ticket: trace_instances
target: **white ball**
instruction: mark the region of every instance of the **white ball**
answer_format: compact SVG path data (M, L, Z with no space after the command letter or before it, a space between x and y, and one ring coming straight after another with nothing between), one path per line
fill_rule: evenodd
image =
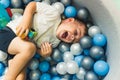
M66 70L66 66L65 62L61 62L57 64L56 69L56 70L58 73L63 75L67 73Z
M74 57L72 53L68 51L66 51L65 53L64 51L63 58L64 62L66 62L70 61L74 59Z
M77 55L81 54L83 50L80 45L79 43L73 43L70 48L70 50L73 55Z
M64 6L61 2L57 2L51 5L54 6L59 12L61 15L64 11Z
M75 74L79 71L79 67L77 63L74 61L68 61L66 65L67 65L67 72L70 74Z
M0 61L3 61L7 59L8 55L8 54L0 50Z
M86 73L86 70L82 67L80 67L78 73L76 73L76 77L81 80L84 80L84 77Z
M90 36L92 37L96 34L100 34L101 32L100 28L97 26L91 26L88 30L89 37Z

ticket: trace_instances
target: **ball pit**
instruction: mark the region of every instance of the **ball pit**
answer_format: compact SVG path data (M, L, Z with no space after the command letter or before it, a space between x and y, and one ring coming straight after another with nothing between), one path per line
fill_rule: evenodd
M68 4L74 6L78 11L81 6L87 7L92 17L93 21L94 24L88 24L88 36L90 36L93 40L93 44L90 43L92 42L85 43L84 41L82 42L82 41L73 47L70 47L74 44L70 44L62 43L55 49L59 50L53 55L51 60L47 63L51 65L47 68L51 68L48 70L48 69L44 71L43 69L34 71L30 71L31 74L30 75L36 75L36 77L34 76L33 77L28 75L28 79L33 80L31 79L42 80L59 80L61 77L61 80L66 80L83 79L83 78L86 80L103 80L101 79L110 80L117 80L120 78L119 76L120 72L117 70L120 65L118 64L113 63L116 62L120 63L119 62L119 50L120 44L118 44L120 39L118 36L119 32L119 28L120 22L119 24L120 19L119 19L116 17L117 16L112 14L112 10L109 8L114 8L114 10L118 16L119 10L117 10L117 5L115 8L114 4L116 4L112 1L108 1L108 2L103 0L100 1L92 0L89 2L86 0L72 0L73 4ZM64 53L68 51L72 51L71 52L73 56L74 54L74 60L72 56L73 61L80 61L82 62L80 63L74 64L75 62L70 63L70 61L67 66L64 63L64 66L62 66L63 71L59 73L54 70L52 72L54 72L52 75L51 71L52 67L56 68L56 65L62 62L64 62L64 59L61 58L64 57ZM110 72L108 67L106 71L107 72L100 73L100 72L96 70L95 66L99 65L96 63L94 63L98 61L96 60L103 60L108 62L108 66L110 67ZM96 37L93 37L97 34L106 35L105 36L107 37L101 42L99 42L100 40L96 39ZM102 47L103 49L97 47L98 51L99 52L95 52L95 50L91 51L89 51L92 46L93 49L94 45L96 49L96 45ZM35 59L38 59L40 64L41 63L44 62L44 59L40 57L40 61L39 58L37 58ZM76 59L75 58L79 56L82 56L82 60ZM97 28L92 28L95 29L97 30L91 30L89 29L93 27L97 25ZM73 65L76 65L75 71L70 69L73 69ZM84 47L83 49L82 46L79 46L77 45L83 43ZM78 16L74 14L74 16L73 15L70 17L75 17ZM88 63L83 60L87 58ZM69 60L68 57L69 59L68 55L65 60ZM17 7L18 9L18 6L12 6L12 8ZM69 70L66 69L65 66L69 68ZM114 71L117 74L115 75L114 76ZM89 14L84 14L84 16L88 15ZM79 69L77 69L78 65L79 64ZM64 0L60 0L65 3ZM100 57L96 57L97 54ZM66 5L64 4L67 8L67 2ZM79 17L81 16L79 12ZM98 36L97 37L101 37L101 36L96 35ZM104 48L106 52L103 51ZM94 65L94 70L92 69L93 67ZM90 69L91 71L86 71ZM106 4L109 2L110 4ZM89 46L85 46L89 44ZM117 47L113 47L113 45L115 46ZM62 70L57 69L60 71ZM99 41L97 42L96 42L97 40ZM60 57L61 55L63 57ZM59 58L59 60L56 59ZM25 5L27 4L22 4ZM21 7L20 5L19 8ZM100 15L103 14L105 15ZM70 16L65 16L68 17ZM115 57L114 59L112 58ZM13 1L15 0L11 0ZM42 0L44 1L46 0ZM117 36L117 40L116 38ZM58 56L59 54L60 56ZM103 68L105 68L104 66ZM105 18L106 17L108 18ZM103 35L102 37L103 38ZM99 44L100 43L102 44ZM104 58L106 59L103 59ZM100 66L100 63L99 64ZM102 63L101 64L102 66ZM98 65L95 65L96 64ZM93 77L90 77L91 76Z

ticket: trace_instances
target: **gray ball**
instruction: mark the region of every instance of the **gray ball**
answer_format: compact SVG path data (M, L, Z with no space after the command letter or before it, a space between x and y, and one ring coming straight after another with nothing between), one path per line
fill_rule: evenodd
M90 52L90 56L95 59L97 60L103 57L104 55L104 49L102 47L98 46L93 46L92 48L91 46Z
M52 55L52 59L56 62L58 62L62 60L62 56L61 52L57 49L54 49Z
M83 49L90 48L92 45L92 38L89 36L85 36L80 39L80 44Z
M64 42L61 42L58 47L58 48L63 54L65 51L69 51L70 49L70 45Z
M33 0L23 0L23 3L26 5Z
M92 71L88 71L85 76L84 79L85 80L99 80L98 76L93 72Z
M56 68L56 66L54 64L50 69L50 74L54 75L54 76L58 74Z
M79 9L77 13L77 17L81 20L87 20L89 16L89 12L87 8L83 7Z
M60 0L60 2L61 2L65 5L63 6L67 6L71 4L71 0Z
M28 68L32 70L34 70L38 68L39 67L39 63L38 59L34 58L33 57L28 65Z
M31 72L30 70L29 76L30 80L39 80L39 79L41 75L40 71L38 70L32 70Z
M21 8L22 6L22 0L11 0L11 6L14 8Z
M88 70L89 70L93 67L94 63L94 61L91 57L87 56L86 56L82 59L81 63L82 67Z

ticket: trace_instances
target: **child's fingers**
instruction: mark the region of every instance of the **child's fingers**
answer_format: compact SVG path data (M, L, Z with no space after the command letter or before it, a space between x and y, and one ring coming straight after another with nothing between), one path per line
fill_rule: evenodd
M18 26L16 29L16 35L18 36L21 30L20 26L19 28Z
M29 31L29 30L28 28L25 32L25 37L28 35Z

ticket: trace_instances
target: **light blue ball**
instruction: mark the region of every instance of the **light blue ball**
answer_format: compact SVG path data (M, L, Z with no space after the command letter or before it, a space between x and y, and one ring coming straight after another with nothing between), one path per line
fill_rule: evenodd
M45 72L47 72L49 70L50 66L49 62L45 61L42 61L39 65L39 67L40 71Z
M74 17L76 17L77 11L75 7L73 6L67 6L65 9L64 13L67 18Z
M4 72L5 68L4 64L0 62L0 75L1 77Z
M100 76L105 76L109 71L109 64L106 62L102 60L97 61L94 65L94 69L95 73L96 73Z
M40 78L40 80L51 80L51 78L50 74L46 73L43 73Z
M94 35L93 39L93 43L98 46L105 46L107 41L107 40L104 34L97 34L95 35Z
M81 62L84 56L82 55L78 55L80 56L77 56L73 59L75 59L75 63L76 61L79 67L81 66Z

